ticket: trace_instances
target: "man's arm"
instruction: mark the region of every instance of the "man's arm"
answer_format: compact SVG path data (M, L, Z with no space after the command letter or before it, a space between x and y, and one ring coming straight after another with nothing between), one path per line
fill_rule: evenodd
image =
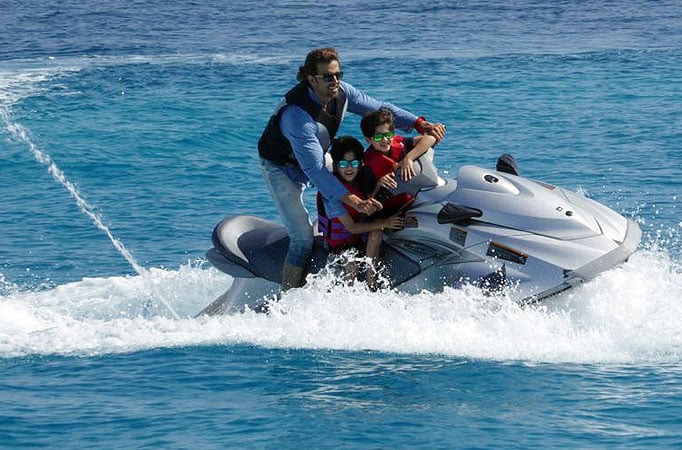
M328 207L327 212L330 217L338 217L346 212L343 203L347 204L364 213L369 215L381 209L381 204L373 199L363 200L348 191L333 173L328 170L325 163L324 151L317 135L317 123L303 110L297 106L292 105L282 112L280 127L284 136L290 141L296 158L303 172L328 201Z
M432 123L423 118L390 103L381 101L374 98L357 89L348 83L341 82L342 89L346 92L348 100L348 111L363 116L369 112L374 111L382 107L387 107L392 111L395 117L395 127L405 132L409 132L415 129L421 134L427 134L433 136L436 140L436 144L444 138L446 131L445 125L441 123Z
M302 109L297 106L293 105L287 107L282 113L280 125L283 134L291 143L295 157L300 167L309 179L322 193L329 200L340 204L341 200L348 192L341 182L328 170L325 164L324 151L317 135L317 123Z
M408 111L387 102L381 101L370 96L349 84L341 81L342 88L346 93L348 100L348 110L349 112L363 116L368 113L383 107L389 108L393 113L395 117L396 127L406 132L412 131L417 123L418 116Z

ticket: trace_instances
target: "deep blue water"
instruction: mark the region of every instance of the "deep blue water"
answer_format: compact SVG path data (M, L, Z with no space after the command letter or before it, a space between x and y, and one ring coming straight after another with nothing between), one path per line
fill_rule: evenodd
M682 203L682 10L676 1L603 1L431 2L427 5L350 1L322 4L297 1L253 1L248 8L233 1L119 1L100 2L3 0L0 4L0 398L0 447L97 448L298 448L365 447L492 448L680 448L682 440L678 422L682 400ZM463 164L490 166L503 151L515 154L524 175L583 192L641 224L645 239L629 262L538 308L523 309L504 301L493 305L469 291L409 296L347 287L330 295L324 276L283 297L283 313L192 319L193 315L230 285L230 278L212 269L204 259L213 226L227 213L249 213L279 219L257 167L256 142L278 98L290 87L308 49L337 46L348 81L371 94L448 125L448 138L436 148L436 164L449 177ZM358 118L349 117L341 132L359 135Z

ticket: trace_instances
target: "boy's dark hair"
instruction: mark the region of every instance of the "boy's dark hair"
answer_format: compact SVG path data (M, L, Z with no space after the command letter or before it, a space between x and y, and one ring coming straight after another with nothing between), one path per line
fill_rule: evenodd
M377 127L384 124L388 124L390 131L394 131L395 124L394 121L394 115L390 109L383 107L375 111L369 113L363 117L360 124L363 135L368 138L373 136Z
M342 136L334 140L331 147L330 154L334 163L335 163L343 159L346 152L353 152L355 159L362 160L364 149L359 140L352 136L346 135L347 136Z
M308 75L317 75L317 63L331 63L332 61L336 61L340 63L339 56L337 50L333 48L320 48L312 50L307 54L304 64L305 65L299 66L297 77L297 81L304 81Z

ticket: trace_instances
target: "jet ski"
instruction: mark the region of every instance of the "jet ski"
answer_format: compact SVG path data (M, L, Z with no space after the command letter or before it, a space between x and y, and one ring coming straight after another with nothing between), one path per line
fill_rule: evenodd
M491 295L503 294L522 304L533 304L583 283L627 260L641 242L641 230L637 224L603 205L580 194L543 182L521 177L512 160L511 168L502 157L495 170L471 165L461 166L455 179L440 178L433 163L433 151L429 151L414 163L418 175L408 182L400 182L396 192L408 192L416 197L406 214L406 228L385 234L381 257L382 274L391 289L415 294L424 290L438 292L448 287L476 286ZM213 246L205 254L213 266L235 279L226 292L199 313L211 315L239 312L246 309L261 310L265 302L274 300L280 290L282 268L288 245L288 235L283 225L250 215L236 215L225 218L215 227L212 237ZM308 273L317 273L329 263L322 236L316 236Z

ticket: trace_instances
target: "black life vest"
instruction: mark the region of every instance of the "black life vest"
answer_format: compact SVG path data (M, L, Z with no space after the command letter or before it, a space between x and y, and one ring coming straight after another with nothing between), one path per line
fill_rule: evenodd
M337 133L347 106L346 103L347 99L345 93L340 88L337 100L335 115L330 114L323 110L321 105L312 99L308 91L308 85L302 81L286 93L277 106L258 142L258 150L261 157L279 165L290 164L298 165L290 142L283 134L280 127L280 117L286 106L291 105L299 106L310 115L313 119L324 127L328 135L329 144ZM318 138L322 144L323 138L318 130ZM321 144L326 151L325 145Z

